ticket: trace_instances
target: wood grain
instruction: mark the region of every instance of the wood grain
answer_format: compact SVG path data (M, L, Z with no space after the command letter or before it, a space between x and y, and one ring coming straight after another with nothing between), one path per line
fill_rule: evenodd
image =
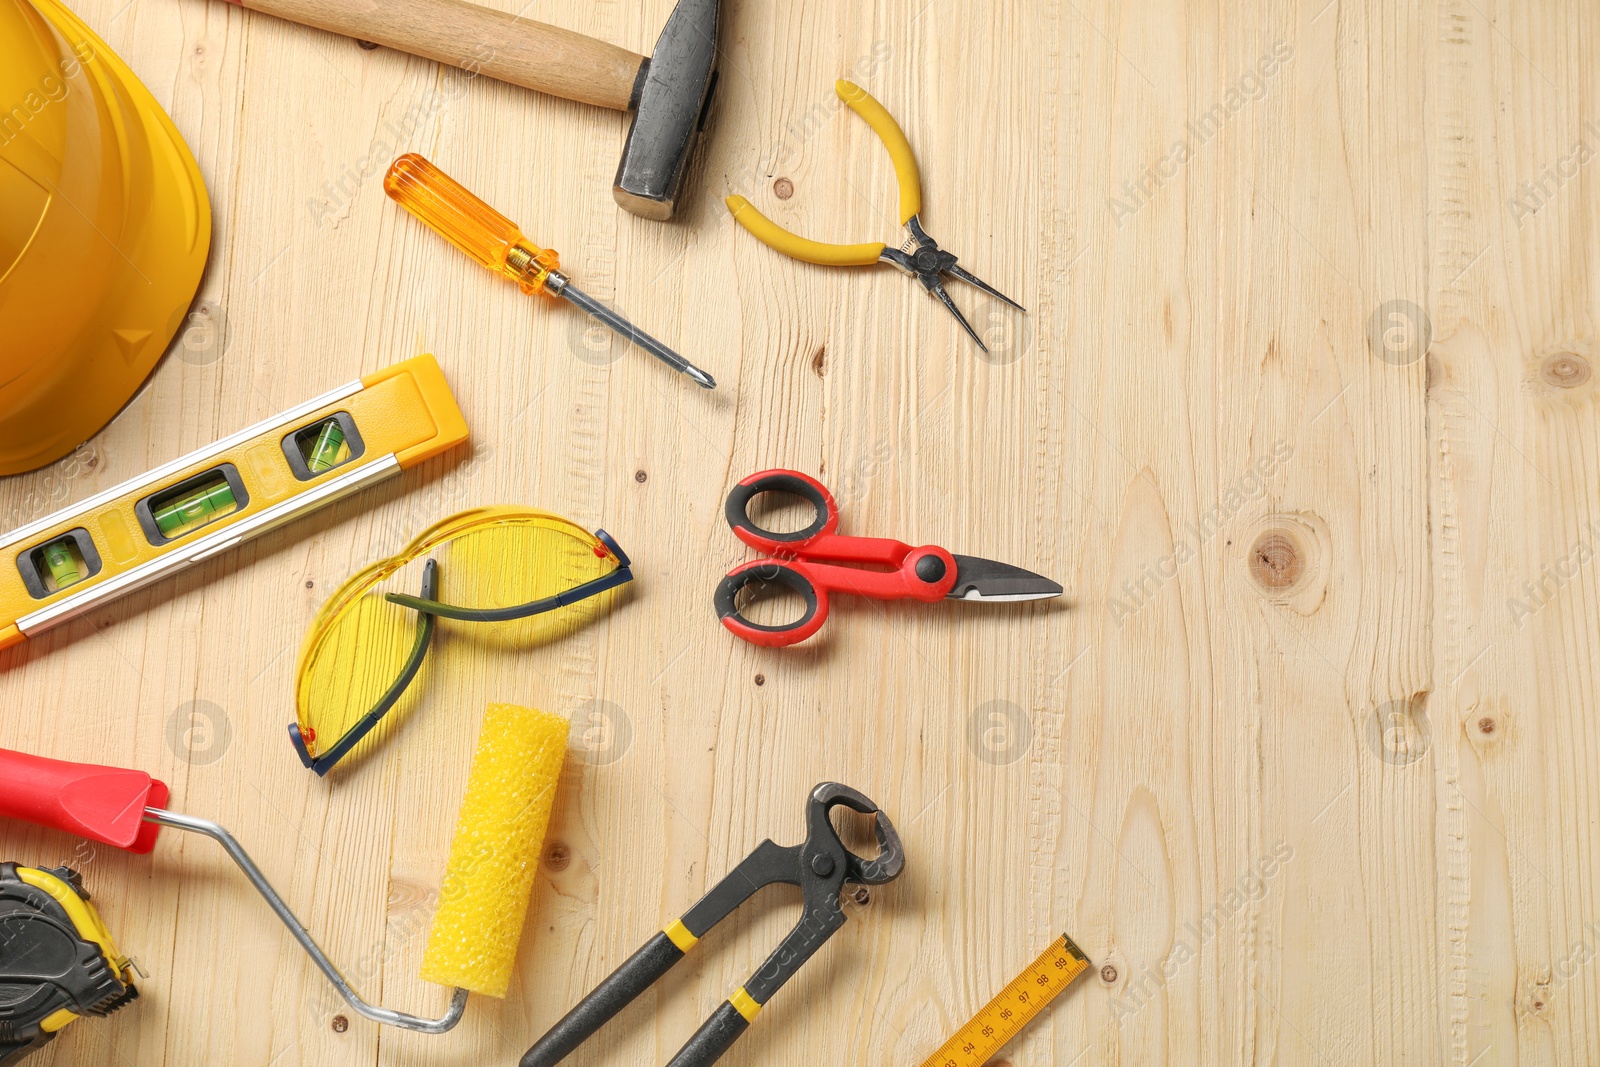
M595 38L463 0L386 0L382 3L353 0L251 0L243 6L293 22L435 60L454 67L568 99L628 111L639 72L647 57Z
M217 344L175 349L116 423L57 468L0 482L0 514L15 526L355 376L424 350L440 356L473 428L475 453L439 462L88 617L0 659L0 743L45 755L142 766L172 783L175 807L230 826L365 992L403 1010L439 1011L446 995L414 977L483 707L516 700L573 717L574 741L511 997L473 1001L459 1030L439 1038L331 1024L340 1006L217 849L174 837L141 859L16 826L0 826L0 858L79 866L118 936L150 975L136 1006L71 1028L40 1065L506 1064L615 965L761 840L799 841L807 788L831 777L876 798L899 826L911 860L772 1004L726 1063L917 1063L1064 929L1096 967L1004 1054L1011 1064L1574 1064L1592 1061L1600 1018L1600 788L1600 420L1595 382L1600 11L1586 3L1104 0L726 2L721 85L691 194L669 226L620 213L608 191L628 119L205 0L74 0L170 110L199 159L217 212L214 251L201 292L226 321ZM561 644L510 657L445 643L420 706L380 757L317 781L299 768L285 739L297 645L319 603L346 576L452 509L495 501L540 505L613 532L637 561L637 586L610 615ZM709 610L714 582L747 555L721 518L732 482L777 464L819 474L845 505L844 527L1027 565L1067 585L1065 602L1036 608L838 603L822 638L782 653L734 642ZM719 378L708 395L559 306L524 298L425 231L381 194L384 167L420 150L555 249L574 278ZM863 84L896 115L919 155L929 231L1030 314L953 292L995 354L984 360L940 307L890 269L830 270L780 259L731 223L719 201L733 190L793 231L840 242L894 238L895 183L886 152L832 94L838 76ZM644 1067L665 1061L798 917L796 902L776 891L735 917L570 1062ZM499 9L648 52L671 0L595 0Z

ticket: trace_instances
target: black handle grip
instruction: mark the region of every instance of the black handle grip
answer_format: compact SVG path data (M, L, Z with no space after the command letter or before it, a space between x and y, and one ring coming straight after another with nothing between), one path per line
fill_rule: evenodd
M773 634L785 634L805 627L819 611L820 603L817 591L813 583L798 571L777 561L766 561L739 569L724 578L714 592L714 608L719 618L734 632L744 636L744 630ZM798 620L774 625L759 624L746 619L739 610L738 595L749 585L780 585L800 595L806 606L804 614Z
M592 991L530 1048L521 1059L519 1067L554 1067L680 961L685 955L664 932L656 935Z
M743 529L761 539L781 543L803 542L812 538L837 521L837 509L827 489L815 480L796 472L776 470L754 475L732 489L725 503L725 517L730 527L736 531ZM766 530L755 524L748 514L749 503L757 496L768 492L792 494L806 500L816 510L813 522L803 529L785 533Z
M666 1067L708 1067L729 1050L733 1044L750 1026L750 1022L729 1002L725 1001L671 1060Z

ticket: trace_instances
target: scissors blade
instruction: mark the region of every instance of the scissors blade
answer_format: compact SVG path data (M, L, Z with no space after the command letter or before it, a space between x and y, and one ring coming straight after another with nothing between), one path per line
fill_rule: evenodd
M980 279L955 263L951 263L945 272L953 276L969 283L992 296L1019 310L1026 312L1025 308L1019 303L1002 293L997 289Z
M1062 595L1063 589L1058 583L1016 566L977 557L954 555L958 569L956 582L946 599L974 600L996 602L1014 602L1047 599Z

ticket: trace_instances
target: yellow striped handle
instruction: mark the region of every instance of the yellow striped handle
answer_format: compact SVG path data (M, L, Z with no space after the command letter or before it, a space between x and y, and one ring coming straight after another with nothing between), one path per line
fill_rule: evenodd
M882 242L847 245L819 242L798 236L774 222L759 211L744 196L732 195L724 200L735 221L766 245L792 258L824 266L868 266L877 262L885 247Z
M838 80L836 84L836 93L843 102L869 123L887 148L896 171L899 189L902 226L921 211L920 171L913 151L899 124L879 102L861 87L847 80Z
M687 954L698 942L699 938L692 934L680 918L665 927L663 931L680 952Z

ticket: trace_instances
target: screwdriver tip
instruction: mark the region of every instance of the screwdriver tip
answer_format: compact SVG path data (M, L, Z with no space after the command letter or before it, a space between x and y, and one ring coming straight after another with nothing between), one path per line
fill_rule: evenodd
M683 372L703 388L710 389L716 388L716 383L713 377L697 367L689 363Z

